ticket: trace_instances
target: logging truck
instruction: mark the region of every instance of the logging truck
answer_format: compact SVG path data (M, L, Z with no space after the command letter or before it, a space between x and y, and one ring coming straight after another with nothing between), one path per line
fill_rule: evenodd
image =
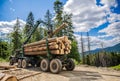
M10 65L12 65L16 63L17 63L17 67L20 68L27 68L29 66L40 67L41 70L45 72L50 71L55 74L60 72L65 66L66 70L71 71L75 68L75 66L74 61L70 58L68 58L68 54L70 53L71 46L71 42L68 38L67 36L57 37L53 37L54 35L64 28L68 26L66 25L68 24L64 23L52 32L49 32L49 34L41 40L36 42L30 43L28 43L29 39L30 39L32 34L34 33L36 29L39 25L41 23L45 23L41 20L38 20L31 31L30 32L27 37L27 38L23 44L21 48L21 49L16 50L15 55L10 57Z

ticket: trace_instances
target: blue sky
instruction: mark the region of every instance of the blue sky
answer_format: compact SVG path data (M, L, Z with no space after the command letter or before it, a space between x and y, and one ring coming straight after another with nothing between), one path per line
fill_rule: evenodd
M16 19L18 17L21 19L26 20L27 17L29 12L32 11L34 15L35 19L42 18L43 18L45 14L48 9L52 12L50 13L53 13L53 4L55 0L0 0L0 21L10 21ZM64 3L65 3L66 0L60 0Z
M78 46L80 47L80 35L81 31L83 33L83 37L85 41L85 48L87 51L86 32L89 32L90 36L91 48L92 49L100 48L101 43L103 43L105 48L106 47L112 46L119 43L120 43L120 4L120 0L60 0L64 5L64 11L68 13L72 13L73 15L72 22L73 20L74 32L75 32L74 35L75 35L78 42ZM13 30L12 29L15 22L15 20L18 16L23 26L30 11L32 11L34 15L36 21L38 18L44 19L44 16L47 10L49 9L54 16L53 4L55 0L0 0L0 32L4 33L8 33Z

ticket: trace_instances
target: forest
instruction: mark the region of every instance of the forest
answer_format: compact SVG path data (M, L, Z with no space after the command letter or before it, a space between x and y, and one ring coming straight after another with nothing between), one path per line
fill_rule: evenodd
M75 36L72 34L74 34L73 30L74 28L72 22L72 14L69 14L63 11L63 3L58 0L54 2L54 9L55 13L53 14L48 10L47 10L43 21L47 23L48 24L43 24L39 26L33 34L30 40L29 39L29 43L41 40L43 38L46 36L48 31L52 31L62 24L64 22L68 23L68 27L65 29L64 29L54 36L58 37L63 36L65 36L64 35L69 37L69 38L72 42L72 48L70 54L67 56L74 59L79 63L87 64L90 65L100 67L98 66L106 67L118 65L120 64L120 53L113 52L109 52L103 51L97 53L91 54L86 54L85 53L84 58L82 53L79 53L78 45ZM9 40L8 41L0 40L0 62L2 58L8 60L10 55L14 55L16 49L20 49L23 43L26 39L31 30L34 26L36 22L34 18L34 15L31 11L26 18L26 23L24 27L20 28L20 25L19 18L17 18L16 23L13 28L13 30L8 36Z

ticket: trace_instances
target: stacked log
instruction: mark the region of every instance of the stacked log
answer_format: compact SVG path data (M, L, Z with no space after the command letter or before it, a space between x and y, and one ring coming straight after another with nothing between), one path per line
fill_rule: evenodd
M69 54L70 52L71 46L71 42L68 38L67 36L61 36L63 37L52 38L48 38L46 42L46 39L43 39L43 40L28 44L24 45L24 49L25 55L46 55L47 54L47 50L48 48L50 52L52 54ZM48 47L47 49L47 43L46 43L48 40Z

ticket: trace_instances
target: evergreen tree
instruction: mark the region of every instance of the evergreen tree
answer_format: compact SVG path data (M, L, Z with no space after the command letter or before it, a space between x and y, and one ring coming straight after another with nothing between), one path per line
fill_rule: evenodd
M77 45L77 42L74 40L73 40L71 45L72 47L70 54L68 54L68 57L72 58L79 62L80 62L80 57Z
M52 19L52 15L48 9L45 16L45 20L44 20L46 24L45 25L48 31L53 31Z
M26 38L29 34L31 30L34 26L34 17L32 12L31 11L28 15L28 16L26 20L26 24L24 30L24 34L25 38L24 36L25 40ZM33 42L31 41L35 39L30 39L29 42ZM31 38L35 38L33 36L33 34Z
M68 36L70 40L74 40L75 36L74 38L73 32L74 34L73 30L74 28L72 22L72 14L68 14L64 12L63 17L63 22L66 22L68 25L68 27L64 29L64 33L63 31L64 35Z
M4 59L8 57L9 56L8 43L4 41L1 41L0 39L0 58L3 58Z
M13 32L12 31L11 35L13 46L13 51L14 51L19 48L21 47L21 40L20 27L20 23L17 17L16 24L14 25Z
M63 22L62 13L63 15L63 3L58 0L56 0L54 3L54 10L56 15L55 16L55 27L56 27L60 26ZM56 35L58 36L62 36L63 34L62 35L62 30Z
M28 33L34 25L34 17L32 12L31 11L28 15L27 20L26 18L26 23L24 32L27 37Z

